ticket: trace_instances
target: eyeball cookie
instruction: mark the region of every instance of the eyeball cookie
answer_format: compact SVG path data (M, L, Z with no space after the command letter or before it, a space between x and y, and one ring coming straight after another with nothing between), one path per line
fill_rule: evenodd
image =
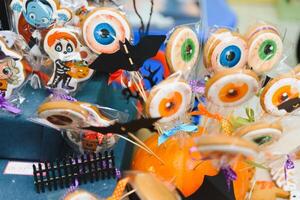
M262 147L268 146L276 141L281 137L283 130L281 125L277 123L258 122L253 124L246 125L242 127L236 131L235 136L239 136L245 139L253 142Z
M226 71L220 72L216 74L207 82L206 89L205 93L208 100L215 104L219 106L226 107L237 106L242 104L247 101L254 96L257 92L259 88L259 80L256 74L249 70L235 70L231 71Z
M146 111L149 116L153 118L158 117L163 118L158 121L164 123L172 121L177 119L185 113L189 107L190 102L192 97L192 93L191 88L188 84L182 81L165 80L151 90L148 98L146 102Z
M280 36L279 31L274 26L260 23L250 28L246 36L248 43L249 52L248 55L248 64L254 71L258 73L262 73L270 71L274 66L280 59L282 54L283 48L282 40Z
M224 155L231 156L242 155L246 157L252 157L256 156L259 151L258 146L254 143L244 139L237 137L230 136L226 136L221 134L216 134L218 135L208 135L202 136L196 141L197 147L196 147L199 152L201 152L204 157L209 155L209 158L215 159L219 159Z
M200 46L198 38L196 34L191 28L185 26L177 29L172 33L167 44L166 51L166 57L168 64L173 72L190 70L190 69L194 67L197 61L199 54L199 46Z
M281 116L286 115L284 114L294 113L296 110L298 114L298 109L300 106L300 100L299 96L300 90L300 80L298 76L298 78L293 76L286 76L284 77L275 78L269 82L268 83L264 89L260 97L260 103L264 111L272 115Z
M108 119L105 118L97 109L97 108L87 103L79 102L71 102L62 100L60 101L54 101L48 102L43 104L39 107L37 112L39 117L40 118L44 119L51 124L57 127L65 129L73 128L77 128L91 126L107 126L110 124Z
M212 72L218 72L225 69L240 69L245 68L247 57L248 56L247 43L244 39L239 33L233 32L227 29L219 29L211 35L208 39L204 47L204 64L207 69Z
M89 13L83 23L82 30L83 38L87 46L94 52L98 54L104 53L111 54L119 50L119 42L125 42L125 39L129 40L131 36L131 31L130 26L125 16L121 14L118 10L110 8L99 8Z

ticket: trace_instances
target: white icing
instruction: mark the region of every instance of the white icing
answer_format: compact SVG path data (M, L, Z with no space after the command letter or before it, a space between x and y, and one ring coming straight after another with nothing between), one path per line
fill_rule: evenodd
M274 33L263 33L256 37L251 44L249 48L248 61L249 66L253 68L257 73L261 73L265 72L270 71L279 60L281 57L283 49L283 45L280 36ZM267 39L271 39L272 40L276 43L277 47L276 53L271 59L267 60L261 60L259 57L259 48L262 43Z
M251 156L255 157L257 154L257 152L256 151L249 148L244 147L240 146L230 145L207 145L203 146L199 146L198 149L201 152L218 151L228 153L238 154L242 154L246 156Z
M189 28L183 28L175 37L175 38L172 43L168 43L168 45L171 45L171 55L170 53L171 59L171 64L173 69L174 67L174 71L183 70L183 71L188 70L189 70L194 67L195 63L196 64L199 52L199 42L197 36L194 32L194 31ZM186 39L188 39L188 38L192 40L195 45L195 51L192 59L188 62L182 60L181 55L181 48Z
M277 105L273 105L272 100L273 96L278 89L284 86L290 85L292 88L293 89L297 90L297 92L300 92L300 80L299 80L295 78L282 78L276 82L269 88L264 97L263 103L267 112L273 115L282 116L288 113L284 110L283 109L279 110L278 111ZM294 113L299 112L299 109L298 109L293 112Z
M150 91L152 92L157 91L157 92L153 97L150 103L149 107L149 113L151 117L161 117L160 113L159 112L159 105L163 98L165 98L169 96L174 92L178 92L181 94L182 98L182 103L180 106L178 111L174 114L168 117L165 117L159 120L159 121L163 123L172 121L172 120L176 119L185 114L185 113L189 107L190 101L191 101L192 93L191 89L189 85L183 82L171 82L173 83L164 84L160 87L157 87L156 90Z
M208 88L208 94L207 92L208 99L212 101L215 104L221 106L236 106L241 104L247 101L252 97L253 97L258 90L259 86L259 84L257 80L253 77L244 73L236 73L234 74L230 74L222 77L218 80L212 84L210 88ZM219 94L222 88L229 83L240 84L246 83L248 86L248 91L243 97L238 100L234 102L224 102L219 98Z
M92 126L106 127L110 125L110 121L107 120L103 118L92 108L90 104L87 104L83 103L79 105L84 108L86 110L87 110L90 116L88 118L87 123L88 123Z

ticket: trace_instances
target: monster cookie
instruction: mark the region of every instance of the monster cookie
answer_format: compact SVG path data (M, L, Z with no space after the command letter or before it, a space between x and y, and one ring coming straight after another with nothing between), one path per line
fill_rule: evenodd
M245 139L253 142L260 146L266 146L271 144L276 141L281 137L283 129L280 123L279 123L257 122L259 123L253 123L243 126L234 133L235 136L239 136Z
M199 54L199 46L200 46L197 35L196 34L191 28L185 26L177 29L172 33L167 44L166 51L166 56L168 64L172 70L174 72L178 71L182 71L184 72L188 70L190 70L196 65Z
M259 88L259 80L256 74L249 70L229 70L231 71L226 70L216 74L207 82L205 94L209 101L213 102L212 103L222 107L237 106L247 101L255 95Z
M207 41L204 47L204 51L203 56L204 60L204 64L207 69L212 72L217 72L226 69L230 69L234 68L237 69L241 69L245 68L247 57L247 43L240 34L231 31L227 29L219 29L211 35Z
M283 48L282 40L278 31L277 28L271 25L259 23L250 28L247 33L246 36L248 43L249 52L248 55L248 64L254 71L258 73L262 73L270 71L274 66L280 59L282 54Z
M2 39L0 36L0 91L3 96L7 99L10 97L13 91L14 90L21 86L25 80L25 74L24 67L22 61L22 55L18 54L18 53L7 48L6 44Z
M39 48L39 44L42 40L42 39L54 24L60 22L64 23L70 20L72 15L70 11L66 9L61 9L60 5L58 0L22 0L24 1L17 0L13 0L10 5L11 9L14 11L15 15L16 29L19 34L23 36L29 46L33 55L41 55L41 52Z
M197 150L202 153L205 158L205 154L211 158L215 158L219 159L223 154L235 156L236 155L244 155L245 157L249 157L256 156L259 150L257 145L254 143L244 139L238 137L228 136L227 136L219 134L217 135L204 135L200 137L199 138L196 142L197 146Z
M92 194L86 191L82 190L76 190L76 191L68 193L63 199L64 200L97 200L99 199Z
M190 101L191 101L192 93L191 89L189 85L183 81L175 81L171 80L166 80L162 82L151 90L148 98L146 102L146 111L149 116L154 118L157 117L163 117L158 122L164 123L172 121L177 119L181 117L186 112L189 107Z
M85 81L91 77L93 70L89 69L86 62L81 58L81 45L76 35L67 29L63 28L55 28L50 31L47 34L44 41L44 48L46 52L54 62L54 68L53 73L47 85L51 88L62 88L71 91L75 91L79 82Z
M298 113L298 109L300 106L300 100L299 96L300 88L300 78L293 76L286 75L288 76L283 76L275 78L269 82L264 89L260 97L260 103L264 111L272 115L281 116L291 113Z
M131 36L131 30L128 22L124 15L121 14L118 10L110 8L98 8L88 14L82 25L82 30L83 38L87 46L95 53L99 54L103 53L110 54L114 53L119 50L120 46L119 47L119 42L125 42L125 39L130 40Z

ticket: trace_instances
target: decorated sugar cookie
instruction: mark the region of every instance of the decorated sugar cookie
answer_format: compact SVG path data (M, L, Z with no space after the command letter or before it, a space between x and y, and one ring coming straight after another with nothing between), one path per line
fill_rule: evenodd
M82 190L76 190L74 191L69 193L62 199L65 200L98 200L98 198L92 194L86 191Z
M146 111L149 116L153 118L158 117L163 117L158 122L164 123L172 121L177 119L184 115L189 107L192 95L191 87L186 83L182 81L165 80L151 90L148 98L146 104Z
M269 145L273 143L278 140L281 136L283 131L282 126L278 123L259 122L257 123L251 123L247 125L243 126L234 133L234 135L239 136L245 139L253 142L260 146L260 147Z
M212 72L218 72L225 69L241 69L245 68L248 54L247 42L245 40L241 35L235 32L231 32L230 30L226 29L219 29L211 35L207 41L204 47L204 51L203 56L204 60L204 64L207 69Z
M269 82L264 89L260 97L260 103L264 111L272 115L281 116L288 114L296 114L299 112L300 102L299 96L300 90L300 79L294 76L283 76L281 77L275 78Z
M50 31L47 34L44 41L44 48L46 52L54 62L54 71L47 85L51 88L62 88L71 91L75 91L77 88L77 84L90 78L94 70L88 68L88 64L82 59L81 54L81 45L76 35L67 29L63 28L55 28Z
M275 200L279 198L286 199L290 198L289 197L289 192L287 192L280 188L276 187L276 185L271 181L257 181L253 189L251 197L251 200L267 200L265 199L271 200Z
M191 69L195 66L199 56L199 49L200 45L199 42L198 37L194 31L190 28L186 26L184 26L175 30L171 35L167 44L166 51L166 55L167 61L170 67L173 72L182 71L184 72Z
M255 72L260 73L264 73L270 71L274 66L280 59L283 51L283 47L282 40L280 36L279 32L276 27L268 24L259 23L250 28L246 36L248 43L249 52L248 55L248 64Z
M65 23L69 21L72 15L70 11L66 9L61 9L60 5L58 0L13 0L10 5L10 6L14 13L17 32L24 37L31 50L34 55L41 55L41 52L39 48L40 43L45 35L55 23Z
M131 30L128 22L124 15L119 12L118 10L110 8L98 8L89 13L84 21L82 26L82 30L83 38L87 46L95 53L99 54L103 53L110 54L115 52L119 50L120 46L120 41L124 43L125 39L130 40L131 36Z
M37 113L38 113L39 118L45 119L47 122L56 127L63 128L63 129L76 128L91 126L106 126L110 125L110 121L102 115L96 107L90 104L82 102L71 102L63 100L58 101L53 101L42 104L39 108Z
M25 74L24 67L22 61L22 55L21 55L14 51L7 48L6 43L0 37L0 90L2 94L7 99L10 97L13 92L13 90L21 86L25 80Z
M244 139L238 137L228 136L227 136L219 134L217 135L204 135L198 138L196 143L197 147L196 147L198 151L202 153L205 158L205 154L206 155L210 158L214 159L219 159L224 155L233 156L233 157L237 155L242 155L246 157L255 157L259 151L258 146L254 143Z
M241 70L243 71L236 70L226 71L220 72L216 74L207 82L205 94L209 101L213 102L212 103L222 107L237 106L247 101L255 95L259 88L259 82L257 75L253 72L249 70Z

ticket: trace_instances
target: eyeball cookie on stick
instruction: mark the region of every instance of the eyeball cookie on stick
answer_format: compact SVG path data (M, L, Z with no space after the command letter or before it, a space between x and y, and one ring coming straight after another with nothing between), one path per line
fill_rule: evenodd
M214 104L221 107L232 107L240 105L244 103L254 96L258 92L259 88L259 80L256 74L250 70L244 70L227 70L219 72L216 74L207 82L205 94L208 100Z
M283 43L279 31L276 27L269 24L262 23L258 23L249 28L249 29L245 36L248 42L249 53L248 54L248 64L256 73L261 74L265 73L272 70L274 66L278 63L281 58L283 50Z
M172 72L183 71L181 72L186 72L191 70L197 63L199 57L199 53L200 45L197 34L195 33L193 29L187 26L181 26L172 32L167 43L166 50L166 56L168 64Z
M15 27L18 33L23 36L25 40L29 46L31 53L36 56L42 56L39 44L43 39L46 34L55 23L59 23L63 24L67 22L72 18L72 14L69 10L64 8L62 9L60 8L60 4L58 0L22 0L13 0L10 5L10 6L14 13Z
M299 96L300 92L300 78L296 76L292 75L285 75L283 76L277 77L270 81L265 87L260 97L260 103L264 111L269 114L277 116L283 116L289 114L299 114L300 100Z
M145 109L147 114L152 118L161 117L159 121L161 123L168 123L178 119L185 115L186 112L189 108L191 102L192 94L191 87L184 80L178 80L171 77L163 81L152 89L147 99Z
M203 56L204 60L204 64L207 70L215 73L223 70L230 69L244 69L247 61L248 53L247 43L243 36L236 32L234 32L224 28L220 28L213 32L205 44L204 49Z
M130 40L131 38L131 28L127 20L124 15L120 13L117 9L109 8L97 8L92 11L88 14L83 22L82 26L82 30L83 38L87 46L95 53L99 54L103 53L110 54L114 53L120 49L120 42L125 42L125 39Z

